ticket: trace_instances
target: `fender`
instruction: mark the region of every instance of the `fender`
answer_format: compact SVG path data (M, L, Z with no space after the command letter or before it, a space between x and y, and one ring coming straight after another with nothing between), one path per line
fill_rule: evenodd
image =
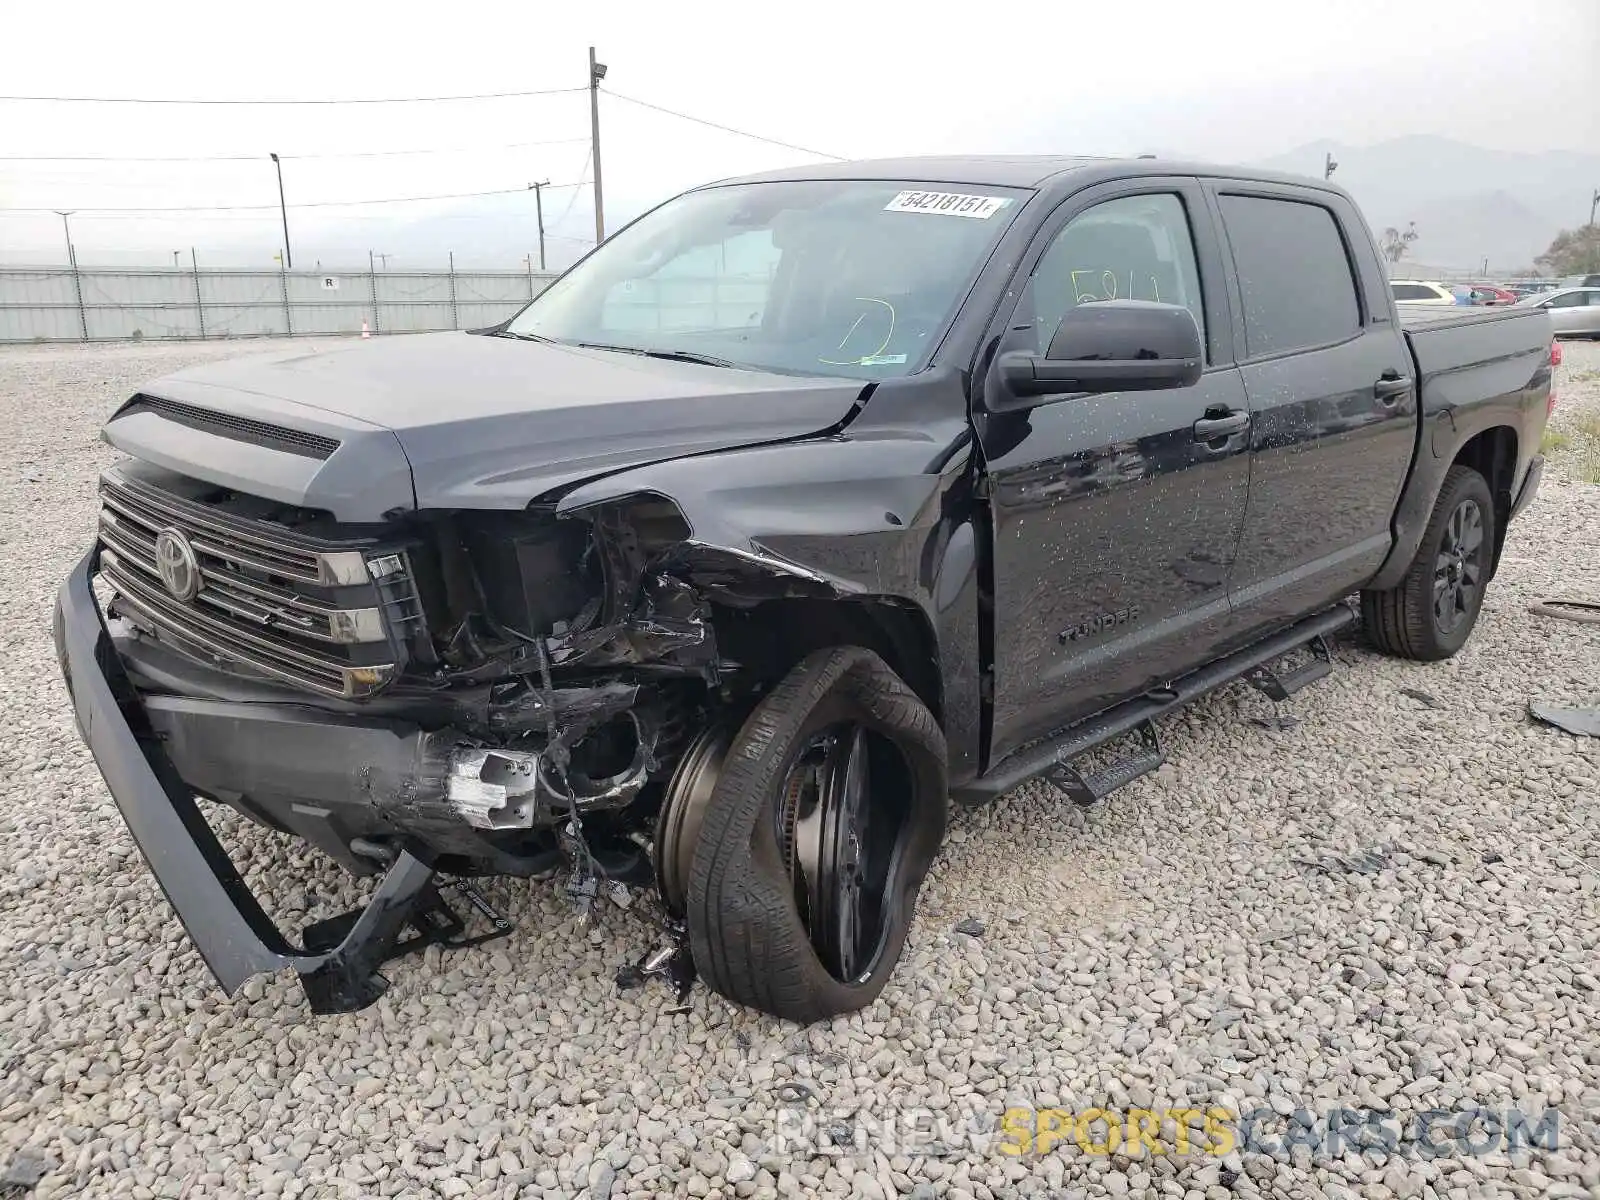
M1538 446L1546 415L1551 379L1548 351L1522 349L1514 321L1463 326L1463 332L1432 331L1427 338L1411 340L1418 359L1422 408L1412 466L1392 520L1392 550L1366 588L1380 590L1396 586L1409 569L1441 491L1446 473L1474 438L1493 428L1507 428L1516 435L1515 457L1507 478L1489 481L1501 508L1495 551L1496 563L1512 498L1516 496ZM1481 361L1475 359L1498 341L1508 345L1507 353Z
M593 517L601 510L646 498L666 500L679 512L688 530L687 538L658 557L655 564L724 604L746 605L781 596L867 601L915 611L935 651L940 693L937 706L949 745L952 779L976 773L979 747L978 571L968 452L935 456L928 432L903 428L797 441L672 460L605 476L539 502L553 503L557 517Z

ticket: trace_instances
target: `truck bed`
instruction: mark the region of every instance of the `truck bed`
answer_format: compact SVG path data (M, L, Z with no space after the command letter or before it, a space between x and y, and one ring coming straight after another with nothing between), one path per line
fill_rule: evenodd
M1436 398L1427 394L1430 381L1455 372L1480 370L1496 377L1492 382L1485 378L1486 390L1479 395L1497 395L1508 389L1498 384L1528 379L1530 364L1541 355L1547 357L1553 335L1549 317L1545 310L1512 306L1478 308L1397 304L1401 326L1419 369L1425 405Z

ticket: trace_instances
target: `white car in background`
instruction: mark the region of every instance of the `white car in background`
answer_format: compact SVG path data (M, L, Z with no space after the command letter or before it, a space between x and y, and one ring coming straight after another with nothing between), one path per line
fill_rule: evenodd
M1455 305L1459 302L1453 292L1442 284L1435 282L1408 280L1391 280L1390 284L1393 297L1397 303L1438 305Z
M1549 313L1555 334L1559 336L1600 338L1600 286L1571 287L1527 297L1517 303L1516 307L1537 307L1545 309Z

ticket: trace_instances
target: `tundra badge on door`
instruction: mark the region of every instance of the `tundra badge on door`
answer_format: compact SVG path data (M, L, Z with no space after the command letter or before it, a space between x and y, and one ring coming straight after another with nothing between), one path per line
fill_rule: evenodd
M1141 611L1139 605L1131 604L1120 608L1098 613L1059 633L1058 640L1062 645L1097 636L1114 628L1137 621Z

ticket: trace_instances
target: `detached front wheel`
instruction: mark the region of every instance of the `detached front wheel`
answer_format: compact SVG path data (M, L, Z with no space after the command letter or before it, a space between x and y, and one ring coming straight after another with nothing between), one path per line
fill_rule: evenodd
M669 838L658 850L668 904L681 899L696 967L705 982L729 999L805 1024L868 1005L879 995L901 953L919 888L943 838L946 806L945 745L937 723L924 704L877 655L860 647L836 647L811 654L759 703L736 734L699 754L699 786L689 779L663 815Z

